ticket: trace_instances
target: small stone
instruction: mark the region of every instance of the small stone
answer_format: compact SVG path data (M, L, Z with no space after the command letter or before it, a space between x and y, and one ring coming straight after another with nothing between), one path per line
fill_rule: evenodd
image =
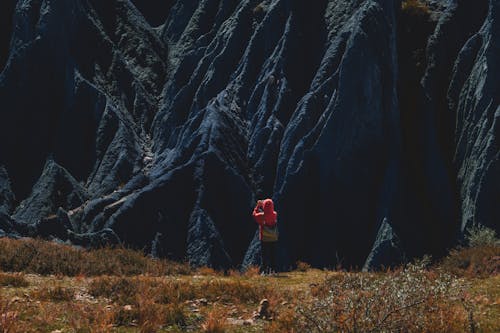
M247 319L243 321L243 325L246 326L250 326L254 324L254 321L251 319Z
M123 305L123 310L128 311L132 311L132 305L125 305L124 307Z

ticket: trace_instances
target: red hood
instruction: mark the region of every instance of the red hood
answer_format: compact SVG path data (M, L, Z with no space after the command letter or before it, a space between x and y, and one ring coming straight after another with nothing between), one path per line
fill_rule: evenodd
M267 216L272 216L272 215L274 211L274 204L272 200L270 199L265 199L263 203L264 210L264 214Z

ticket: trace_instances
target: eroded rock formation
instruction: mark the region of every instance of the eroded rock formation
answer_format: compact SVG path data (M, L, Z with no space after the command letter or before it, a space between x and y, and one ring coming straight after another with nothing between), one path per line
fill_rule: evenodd
M118 0L17 0L13 11L1 11L2 18L12 18L12 28L0 42L0 182L0 227L8 236L38 235L86 246L122 243L161 256L220 268L258 263L260 249L250 213L256 198L273 197L279 214L280 235L279 258L282 268L290 267L298 259L320 266L342 265L375 268L426 253L439 254L457 242L467 227L479 223L499 230L500 210L495 201L500 197L500 175L498 137L499 93L500 1L423 1L415 8L404 7L399 0L263 0L140 1Z

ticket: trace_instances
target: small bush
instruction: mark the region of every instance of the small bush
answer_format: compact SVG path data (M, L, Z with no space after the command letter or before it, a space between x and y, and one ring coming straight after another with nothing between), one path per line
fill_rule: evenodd
M20 288L29 286L29 283L25 278L24 274L20 273L13 274L5 273L0 273L0 286L9 286L17 288Z
M478 246L480 247L459 248L451 251L449 255L442 260L438 267L442 271L458 276L465 277L472 277L485 278L500 273L500 247L486 246Z
M500 247L500 239L497 238L495 230L479 225L467 229L466 236L465 236L467 243L469 247Z

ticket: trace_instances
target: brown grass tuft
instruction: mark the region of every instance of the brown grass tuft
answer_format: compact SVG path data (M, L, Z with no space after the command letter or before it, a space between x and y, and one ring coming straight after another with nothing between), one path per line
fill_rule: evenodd
M196 270L196 274L206 276L215 276L222 275L222 273L217 271L212 268L208 267L201 267Z
M71 288L66 287L59 285L53 286L46 286L36 290L31 293L31 295L34 299L46 301L61 302L69 302L74 300L75 291Z
M227 322L224 312L217 308L213 308L208 314L204 322L201 326L202 332L209 333L226 333L228 326Z
M260 275L260 268L257 266L251 266L247 267L243 274L243 276L247 277L248 278L255 277Z

